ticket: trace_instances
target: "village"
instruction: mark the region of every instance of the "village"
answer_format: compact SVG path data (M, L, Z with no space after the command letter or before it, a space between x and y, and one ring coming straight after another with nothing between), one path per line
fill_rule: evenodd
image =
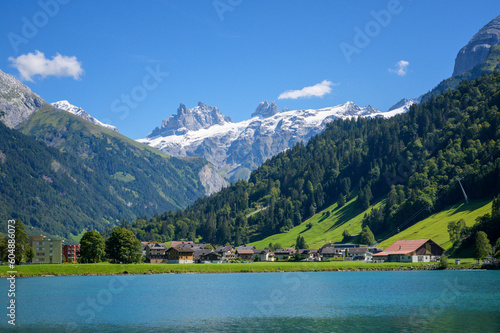
M385 262L437 262L446 250L430 239L420 239L418 240L403 240L397 241L385 250L375 247L370 247L365 245L328 243L317 249L297 249L293 248L277 249L273 251L269 249L259 249L251 245L246 245L235 247L231 245L221 246L214 248L211 244L197 243L190 241L172 241L168 249L163 243L153 242L142 242L143 254L147 262L152 263L180 264L193 263L203 264L216 263L267 261L267 262L292 260L299 261L319 261L340 260L347 261L352 260L378 263Z
M418 263L439 261L445 250L431 239L419 239L415 240L399 240L384 250L380 248L356 244L330 243L324 244L320 249L296 249L291 247L272 251L268 248L259 249L251 245L244 245L237 247L229 245L215 247L207 243L196 243L192 241L172 241L167 247L164 243L156 242L141 242L141 249L144 262L155 264L186 264L190 263L209 264L240 262L255 262L296 261L315 262L336 260L341 261L361 261L374 263L391 262L401 262ZM47 264L76 263L79 257L80 245L65 245L63 241L50 239L43 236L30 236L30 244L34 250L34 256L30 262L36 264Z

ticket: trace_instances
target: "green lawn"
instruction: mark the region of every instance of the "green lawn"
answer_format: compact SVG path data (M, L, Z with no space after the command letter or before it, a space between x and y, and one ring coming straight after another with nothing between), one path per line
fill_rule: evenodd
M316 214L306 221L285 233L276 234L259 241L249 244L254 245L259 249L263 249L271 243L279 243L284 247L289 247L295 244L296 239L299 234L304 237L309 248L319 248L329 242L341 242L343 238L342 233L347 229L352 236L360 233L362 229L361 225L364 214L371 209L364 211L358 207L356 200L356 196L339 209L336 203L324 210ZM384 201L382 200L373 206L378 208ZM312 223L312 228L308 229L307 224ZM330 211L330 216L325 215L327 211Z
M472 201L468 204L462 203L446 207L443 211L434 214L384 241L379 244L378 247L386 248L398 240L411 239L421 239L430 238L447 250L452 246L447 229L447 226L450 221L457 221L461 219L465 220L467 226L473 226L476 222L476 218L485 214L491 212L492 199L480 201Z
M244 263L212 264L111 264L107 263L91 264L67 264L27 265L16 266L15 269L17 277L40 276L90 275L104 275L121 274L126 271L130 274L194 273L233 273L256 272L276 272L299 271L332 271L355 270L381 270L410 269L410 267L417 269L429 268L436 265L435 263L428 264L402 263L380 263L376 264L354 261L334 261L332 262L266 262ZM450 259L450 268L473 268L473 259L464 259L461 266L451 265ZM0 268L0 277L6 277L9 270L8 266L2 265Z

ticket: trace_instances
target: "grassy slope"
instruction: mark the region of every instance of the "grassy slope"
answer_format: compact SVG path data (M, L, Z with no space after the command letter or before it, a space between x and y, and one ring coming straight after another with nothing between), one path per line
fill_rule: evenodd
M367 211L363 211L356 205L356 197L347 203L342 208L338 209L336 203L324 210L318 213L305 222L285 233L276 234L259 241L250 243L258 248L265 248L271 243L279 243L284 247L289 247L295 244L295 240L299 234L303 236L310 248L318 248L329 242L341 242L343 239L342 232L347 229L351 235L360 234L363 225L361 225L364 214L374 207L370 207ZM469 205L463 204L458 204L447 207L442 211L432 215L396 235L385 240L377 246L384 248L401 239L412 239L431 238L446 249L451 248L447 226L450 221L457 221L463 218L466 222L467 226L472 226L475 222L476 218L490 212L491 210L492 199L487 200L471 201ZM385 202L383 200L373 205L377 208ZM331 211L330 217L325 218L324 212ZM314 225L308 230L307 225L310 222Z
M361 224L364 214L368 211L364 211L357 206L356 196L339 209L336 203L324 210L316 214L306 221L287 232L273 235L251 244L259 248L265 248L270 243L279 243L284 247L289 247L295 244L296 239L299 234L305 238L306 242L310 248L318 248L329 242L339 242L343 240L342 232L347 229L351 235L359 234L362 228ZM383 203L383 201L374 204L376 208ZM310 222L314 225L308 230L307 225ZM330 216L323 215L330 210Z
M468 204L462 203L450 206L440 212L434 214L425 219L380 243L378 247L386 248L398 240L405 239L417 239L430 238L443 247L443 248L448 249L452 246L447 229L448 222L464 219L467 226L471 226L475 224L476 218L485 214L491 212L492 199L480 201L472 201Z
M265 262L243 263L213 264L111 264L107 263L91 264L58 264L36 265L26 265L16 266L14 270L17 272L16 276L21 277L55 275L53 276L76 275L104 275L121 274L125 271L131 274L150 274L173 273L233 273L254 272L323 271L364 270L388 270L416 268L423 269L432 267L436 265L435 263L417 265L414 263L383 263L375 264L358 261L334 261L332 262ZM449 265L450 268L473 268L473 259L462 260L462 266ZM5 277L9 275L7 272L12 270L6 265L0 265L0 277Z

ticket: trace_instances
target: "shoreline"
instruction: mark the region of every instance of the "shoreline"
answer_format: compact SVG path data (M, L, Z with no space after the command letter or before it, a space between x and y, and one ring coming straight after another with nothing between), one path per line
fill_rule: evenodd
M269 263L258 263L224 264L108 264L104 263L94 264L83 264L35 265L24 265L18 266L14 269L16 278L31 277L81 276L144 275L171 274L209 274L232 273L273 273L296 272L335 272L358 271L439 271L435 264L417 265L413 263L379 263L375 264L360 262L322 262L309 263L291 262ZM470 263L459 265L451 265L445 270L487 270ZM7 266L0 266L0 277L5 278L10 275Z

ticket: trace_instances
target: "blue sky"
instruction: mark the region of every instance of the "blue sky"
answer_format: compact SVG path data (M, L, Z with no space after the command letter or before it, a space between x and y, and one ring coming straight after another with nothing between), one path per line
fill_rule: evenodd
M64 99L83 108L95 117L118 127L120 132L135 139L144 137L165 118L176 112L179 102L193 108L199 101L216 106L235 121L247 119L261 100L277 100L278 107L294 109L334 106L350 100L361 106L369 104L384 111L404 97L411 98L426 92L452 73L456 54L479 29L500 13L500 2L496 0L474 1L396 1L284 1L248 0L172 1L97 1L41 0L37 1L1 1L0 42L0 69L17 77L49 103ZM296 98L278 99L279 95ZM290 90L300 91L281 95Z

